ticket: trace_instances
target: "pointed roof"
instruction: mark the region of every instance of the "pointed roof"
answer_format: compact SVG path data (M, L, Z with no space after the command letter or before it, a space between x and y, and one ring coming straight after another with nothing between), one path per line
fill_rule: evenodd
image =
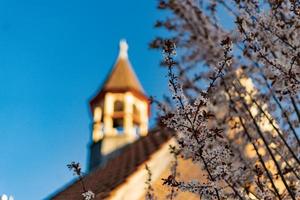
M96 97L92 99L91 104L99 99L104 93L117 91L118 92L130 91L134 92L140 96L145 97L146 97L144 90L135 73L132 67L128 58L128 45L126 41L125 40L121 40L119 44L119 54L115 64L110 74L104 83L101 90L96 96Z
M132 67L128 58L128 45L125 40L121 40L120 42L119 53L116 63L111 73L105 82L103 86L102 90L108 91L118 89L133 89L142 93L144 93L144 92L143 88L138 79Z

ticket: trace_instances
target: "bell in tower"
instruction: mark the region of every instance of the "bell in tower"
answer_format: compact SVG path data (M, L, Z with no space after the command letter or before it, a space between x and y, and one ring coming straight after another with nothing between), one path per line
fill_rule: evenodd
M128 58L128 46L125 40L120 40L119 54L115 64L110 74L104 83L99 93L91 100L90 105L93 116L92 135L92 142L90 152L90 161L89 165L91 170L103 163L124 146L134 141L141 136L145 136L148 131L149 103L148 99L143 89L132 68Z

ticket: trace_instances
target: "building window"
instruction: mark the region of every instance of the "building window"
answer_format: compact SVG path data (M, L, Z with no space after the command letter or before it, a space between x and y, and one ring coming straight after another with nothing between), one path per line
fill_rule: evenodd
M118 100L114 102L114 110L115 112L119 112L124 111L124 103L121 101Z
M113 118L113 128L115 128L118 132L119 133L123 133L124 131L124 125L123 120L124 122L123 118Z

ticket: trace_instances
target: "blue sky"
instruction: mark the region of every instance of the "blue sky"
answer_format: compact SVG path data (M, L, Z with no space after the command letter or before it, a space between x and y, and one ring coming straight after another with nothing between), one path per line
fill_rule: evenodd
M121 38L126 38L129 44L129 56L136 72L147 93L160 97L167 87L164 70L159 67L160 53L148 49L148 44L155 35L162 35L163 33L153 29L153 23L163 14L156 10L156 1L146 1L132 0L128 1L70 0L0 0L0 148L0 194L4 193L14 195L15 199L29 200L42 199L72 179L72 173L67 170L66 164L73 160L81 162L85 170L87 161L88 145L90 141L90 129L91 121L88 106L88 101L100 86L115 60L118 52L118 43Z

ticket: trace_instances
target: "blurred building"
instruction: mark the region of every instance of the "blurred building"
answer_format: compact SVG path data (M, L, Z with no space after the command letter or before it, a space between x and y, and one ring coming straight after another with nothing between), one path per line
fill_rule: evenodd
M127 52L129 48L125 40L120 41L119 53L116 62L101 89L90 102L90 109L93 117L92 122L92 140L90 146L89 163L88 165L89 169L88 173L84 178L84 182L87 188L95 193L97 200L103 199L132 200L145 199L145 195L146 181L148 176L144 166L148 165L152 173L152 181L155 194L159 199L165 199L171 189L162 185L162 178L167 178L170 174L170 167L173 160L173 156L169 151L169 145L175 145L175 139L171 137L170 130L164 130L157 128L148 131L148 122L150 114L150 107L148 99L145 92L136 75L130 63ZM258 128L273 137L277 137L276 133L271 125L268 112L267 105L261 104L261 109L253 103L250 94L254 94L257 92L251 79L246 77L241 76L242 72L240 69L236 71L240 83L246 90L243 99L249 106L250 113L257 119ZM243 158L248 159L257 158L253 144L239 136L244 131L240 128L232 128L239 123L238 115L225 125L229 128L228 135L229 139L235 142L241 148L239 152ZM184 181L188 181L196 179L201 180L205 175L198 165L192 163L191 161L179 159L177 168L180 175L180 180ZM83 188L79 180L69 184L54 195L48 198L58 200L78 200L83 199ZM267 155L266 150L262 143L261 139L256 140L259 153L263 156L265 164L272 175L276 176L277 171L273 162ZM217 118L224 116L224 113L228 113L229 106L221 104L212 109L217 114ZM180 192L175 198L187 200L199 199L199 197L191 193L185 192ZM281 193L285 190L281 179L275 179L275 184ZM267 114L267 116L260 116L261 110ZM275 143L270 143L269 147L275 147ZM273 126L279 127L274 120ZM281 160L277 154L276 160ZM228 102L228 99L222 102Z
M127 52L128 48L126 41L122 40L120 43L120 47L119 54L114 67L98 94L91 100L90 105L91 111L93 114L93 128L90 161L89 166L90 170L96 168L99 164L103 164L110 157L120 148L128 144L133 142L141 136L146 136L148 132L149 102L144 90L134 72L129 61Z
M92 141L90 145L89 166L89 173L84 177L84 181L87 188L95 193L97 199L117 199L132 200L145 199L145 195L146 181L148 177L145 167L147 164L151 170L153 185L157 196L164 200L169 191L167 186L162 186L162 178L167 178L170 173L170 166L174 156L169 153L169 145L176 143L171 137L167 130L162 130L158 128L148 131L148 123L150 112L150 107L148 98L133 69L128 58L128 46L125 40L121 40L119 47L119 54L112 70L103 85L101 90L97 94L90 102L90 108L93 116L92 129ZM69 184L54 195L49 198L59 200L82 200L83 187L78 180ZM184 180L201 177L201 170L195 165L188 161L180 160L178 168ZM177 198L180 199L199 199L191 193L180 193Z

